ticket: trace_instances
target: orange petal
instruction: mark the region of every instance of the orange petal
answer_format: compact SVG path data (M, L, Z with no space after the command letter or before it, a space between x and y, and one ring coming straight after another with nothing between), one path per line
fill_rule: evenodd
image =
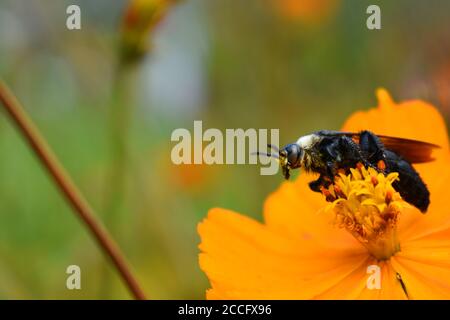
M422 257L423 261L420 261L418 253L401 253L391 258L392 265L396 271L400 273L411 299L450 299L450 269L448 265L446 266L439 265L435 262L448 260L448 253L446 257L444 251L448 252L449 248L448 247L436 254L440 257L433 257L429 255L432 251L428 251L428 257ZM416 259L411 259L409 255L416 255Z
M396 276L396 272L393 268L390 261L383 261L379 262L372 258L372 260L368 263L372 265L377 265L380 269L381 283L379 289L373 288L369 289L366 283L365 284L357 299L368 300L380 299L383 300L404 300L408 298L402 288L401 284L398 280ZM366 282L370 274L365 275Z
M301 174L295 182L285 182L273 193L268 197L264 205L264 218L268 227L278 233L283 234L294 239L304 239L331 250L339 248L357 253L364 252L363 246L356 241L349 233L333 224L334 217L322 210L327 204L322 194L309 190L308 182L314 180L313 176Z
M428 264L445 268L450 269L450 217L447 216L446 221L432 223L427 227L422 224L423 230L417 228L415 233L411 232L411 236L407 238L407 240L402 241L401 250L397 255L399 257L420 263Z
M201 244L200 265L210 280L212 287L207 293L207 298L222 299L308 299L316 296L334 286L350 274L367 259L367 253L342 250L324 250L309 241L299 238L294 240L275 231L251 219L228 210L220 209L212 209L205 220L200 224L198 230L202 240Z
M353 114L345 123L342 129L344 131L353 131L370 130L377 134L414 139L441 145L447 152L449 147L448 136L446 126L444 120L436 108L425 102L417 100L406 101L398 104L393 101L388 92L384 89L378 89L377 92L379 103L378 107L367 111L360 111Z
M356 299L369 300L380 299L401 300L408 299L400 283L397 279L395 270L392 267L389 261L378 262L373 258L368 258L352 272L334 286L325 292L315 297L317 299L329 299L352 300ZM373 273L368 271L368 267L372 265L377 265L380 269L380 288L369 288L367 283L372 274Z
M439 185L435 183L433 189L430 188L430 206L428 212L425 214L421 214L417 209L413 208L405 210L400 218L399 229L399 236L402 243L402 247L408 246L413 242L417 245L422 245L418 242L432 239L434 233L438 233L450 229L450 209L448 206L448 187L450 184L450 170L446 170L441 172L440 182Z
M382 281L380 293L378 299L387 300L404 300L409 299L402 287L401 283L397 277L397 273L392 266L392 263L389 261L380 263L382 264Z
M344 278L326 291L313 298L318 299L339 299L343 300L350 299L355 299L359 296L366 286L366 282L369 275L366 272L367 266L372 259L367 256L367 259Z

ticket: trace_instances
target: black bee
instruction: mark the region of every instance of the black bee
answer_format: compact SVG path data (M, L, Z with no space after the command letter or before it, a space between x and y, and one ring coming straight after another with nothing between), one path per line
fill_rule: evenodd
M314 191L321 192L322 187L326 188L332 183L339 170L349 171L360 163L367 167L371 167L385 174L392 172L399 172L399 180L393 183L394 189L399 192L403 199L425 213L430 203L428 188L411 164L428 162L434 160L431 156L432 150L440 147L433 144L414 140L377 135L369 131L364 131L357 133L322 130L299 138L297 142L286 145L283 149L279 150L275 147L268 145L277 151L278 155L270 155L278 158L285 178L289 179L291 169L301 168L308 172L314 172L319 174L319 178L309 183L310 188Z

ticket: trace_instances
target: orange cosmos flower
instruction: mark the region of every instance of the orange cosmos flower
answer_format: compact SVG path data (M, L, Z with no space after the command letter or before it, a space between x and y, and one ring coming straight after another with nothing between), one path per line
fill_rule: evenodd
M207 298L212 299L444 299L450 298L450 209L448 205L448 187L450 183L450 157L447 130L443 119L434 107L422 101L407 101L396 105L385 90L377 90L379 106L366 112L357 112L348 119L341 130L350 131L370 130L377 134L414 139L439 144L442 148L435 152L436 161L414 166L430 189L431 203L426 215L403 201L390 184L398 177L394 174L385 176L363 168L353 170L351 175L338 178L335 184L339 190L332 190L338 200L332 203L324 201L324 196L309 190L308 184L314 177L303 174L294 182L283 182L279 189L269 196L264 205L264 224L229 210L216 208L211 210L198 228L202 241L200 245L200 266L209 278L212 288L207 291ZM379 267L381 278L380 289L368 288L368 267L374 265Z
M296 21L300 21L311 24L319 23L325 21L330 17L334 16L340 4L340 0L273 0L274 5L282 16L290 20Z
M130 0L124 14L121 26L120 39L121 58L125 62L134 62L142 58L148 50L147 40L150 31L154 29L165 15L171 6L179 0Z

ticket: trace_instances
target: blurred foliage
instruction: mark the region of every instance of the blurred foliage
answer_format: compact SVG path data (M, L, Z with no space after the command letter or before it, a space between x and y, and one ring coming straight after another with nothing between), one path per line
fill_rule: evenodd
M362 1L358 0L301 0L302 6L291 0L200 0L184 0L169 8L165 17L144 36L151 41L150 52L127 75L127 86L114 86L122 20L129 3L124 0L67 1L31 0L1 0L0 5L0 75L9 83L94 207L111 230L132 264L150 297L163 299L202 298L209 283L198 267L196 226L212 206L233 208L261 220L263 200L281 181L281 176L260 176L258 165L211 166L201 165L175 166L170 162L171 132L180 127L192 129L194 120L202 119L204 128L280 128L282 145L319 128L337 129L351 112L375 105L374 89L381 86L390 90L396 99L421 98L438 106L448 119L450 110L450 2L443 0ZM68 207L10 123L0 117L0 298L130 298L119 279ZM104 211L114 159L109 121L115 102L130 112L126 149L127 153L121 198L114 220ZM66 6L77 3L82 9L82 30L70 31L65 28ZM82 291L70 291L65 288L66 266L76 264L82 268ZM366 6L375 3L382 7L382 30L370 31L366 28Z

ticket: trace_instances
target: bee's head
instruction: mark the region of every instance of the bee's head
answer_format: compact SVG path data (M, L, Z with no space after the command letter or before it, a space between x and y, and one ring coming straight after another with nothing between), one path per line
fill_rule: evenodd
M301 167L301 163L303 156L303 149L297 143L293 143L287 145L279 151L279 155L280 165L285 179L289 179L290 175L290 170Z
M302 164L304 152L303 148L297 143L293 143L285 146L283 149L280 150L275 146L271 144L266 145L271 149L279 154L271 153L272 152L265 153L258 151L252 154L258 155L262 155L274 158L278 160L282 169L283 174L285 179L289 179L290 175L290 170L292 169L301 168Z

